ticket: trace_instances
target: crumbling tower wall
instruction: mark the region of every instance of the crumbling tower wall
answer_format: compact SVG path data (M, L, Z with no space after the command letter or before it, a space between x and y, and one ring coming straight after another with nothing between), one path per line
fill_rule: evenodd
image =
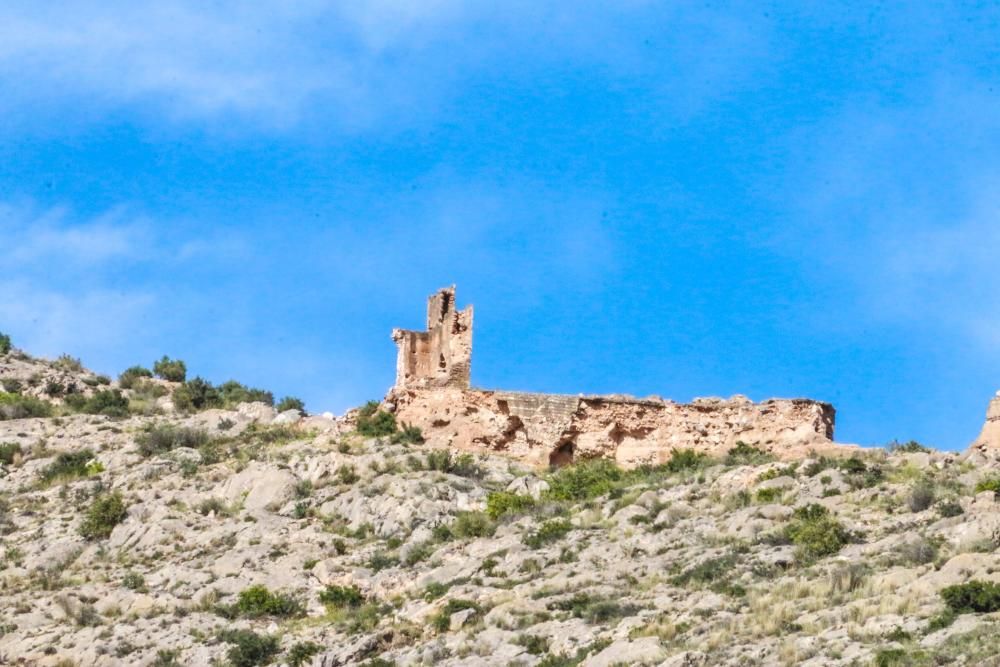
M805 399L771 399L757 404L742 396L724 399L698 399L687 405L656 398L641 399L625 396L574 396L470 389L472 307L457 311L454 286L437 291L428 301L427 331L394 330L392 336L398 347L396 384L386 397L386 405L402 423L420 428L429 444L467 450L499 452L536 465L561 465L582 459L607 458L627 466L663 463L678 449L693 449L719 457L741 441L783 458L800 458L809 453L832 455L850 450L832 444L835 410L827 403Z
M417 331L394 329L391 335L398 348L395 388L421 388L444 387L467 389L470 385L473 310L471 305L460 311L455 306L455 285L440 290L428 299L427 331Z

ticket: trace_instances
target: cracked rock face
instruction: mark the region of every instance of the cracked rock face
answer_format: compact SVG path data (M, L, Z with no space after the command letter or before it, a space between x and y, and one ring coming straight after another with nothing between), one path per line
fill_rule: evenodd
M394 388L386 399L393 404L398 420L421 428L425 437L434 443L465 450L498 452L533 465L564 464L577 459L607 458L627 467L668 461L675 449L688 449L720 456L741 441L785 459L801 458L810 453L839 455L845 451L832 443L834 412L831 405L806 399L783 400L778 398L756 404L742 396L729 399L700 399L688 405L655 399L648 400L601 396L570 396L459 389L404 389Z

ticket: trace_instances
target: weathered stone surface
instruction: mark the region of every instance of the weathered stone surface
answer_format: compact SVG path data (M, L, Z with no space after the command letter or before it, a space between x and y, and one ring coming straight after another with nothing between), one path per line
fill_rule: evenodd
M459 312L454 309L455 287L440 291L428 300L428 332L393 331L399 350L396 384L385 398L400 421L419 427L432 445L469 450L499 452L535 465L564 464L576 459L606 457L626 466L667 461L675 449L689 448L720 456L741 441L784 458L800 458L812 452L828 454L844 451L833 446L834 410L830 404L806 399L772 399L757 404L744 397L698 399L687 405L657 398L641 399L618 395L580 396L477 390L469 390L468 373L471 356L472 308Z

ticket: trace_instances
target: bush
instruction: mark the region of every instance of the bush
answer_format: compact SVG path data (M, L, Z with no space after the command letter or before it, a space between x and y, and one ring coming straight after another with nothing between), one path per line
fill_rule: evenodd
M5 355L9 353L12 349L12 342L10 336L0 332L0 355Z
M96 392L89 398L72 406L77 410L86 414L102 415L112 417L126 417L129 413L129 401L118 389L113 390L103 390Z
M796 546L800 557L806 560L811 560L836 553L848 542L849 535L845 528L822 506L814 503L795 510L792 522L787 526L784 532L787 539Z
M495 520L507 514L521 514L534 506L535 502L533 498L529 496L521 495L506 491L490 492L487 497L485 513L491 518Z
M301 399L290 396L286 396L279 401L275 407L278 412L282 412L290 410L298 410L301 414L306 414L305 404Z
M128 589L135 591L143 592L146 590L146 586L144 578L141 574L133 571L127 571L122 579L122 586Z
M47 483L61 479L69 479L88 476L94 472L99 472L99 464L95 465L96 461L94 453L89 448L76 452L58 454L52 463L41 470L39 474L42 482Z
M977 483L975 487L975 492L978 493L986 491L991 491L1000 497L1000 478L988 478Z
M776 459L774 456L756 447L750 445L742 441L737 441L736 445L728 451L725 461L726 465L760 465L772 462Z
M310 661L310 658L320 652L322 648L319 644L309 641L297 643L290 648L286 654L285 659L290 667L300 667Z
M135 385L137 380L144 378L153 378L153 372L144 367L136 365L127 369L120 374L118 379L120 387L124 389L132 389Z
M940 594L948 608L957 614L968 613L989 613L1000 611L1000 584L983 581L975 580L965 583L951 586L941 589Z
M146 457L158 454L162 454L176 448L181 447L196 449L209 443L212 439L207 432L201 429L164 424L150 426L142 433L136 437L136 442L139 453Z
M331 585L319 593L319 600L323 603L338 608L353 608L360 607L364 601L364 597L357 586L343 586Z
M258 618L264 616L270 616L282 618L298 617L304 614L304 608L301 602L291 595L271 592L264 585L254 585L240 592L234 610L241 616L248 618Z
M569 611L572 616L583 619L592 624L598 624L607 623L612 620L633 615L638 609L632 605L623 605L617 602L585 593L577 593L568 599L556 601L548 605L549 610Z
M0 462L8 465L12 465L16 457L20 456L22 451L20 446L18 443L9 442L5 443L0 443Z
M927 509L933 504L935 497L935 491L933 485L922 481L913 487L907 499L907 505L912 513L921 512Z
M266 390L249 387L234 380L229 380L218 387L218 392L221 398L223 404L227 407L232 407L241 403L258 402L262 402L268 405L274 405L274 398L272 393Z
M123 521L127 515L127 509L120 493L116 492L109 494L105 494L95 498L85 515L79 529L80 534L88 540L108 538L114 527Z
M623 477L623 471L611 461L604 459L595 459L561 467L548 478L550 487L546 492L547 496L556 500L573 501L587 500L609 493Z
M561 539L572 530L572 525L567 519L556 519L547 521L540 525L538 529L525 536L524 543L532 549L538 549Z
M219 640L233 645L227 653L227 658L232 667L252 667L268 664L281 648L278 638L268 635L261 635L249 630L239 630L224 630L218 634Z
M403 423L401 429L391 436L391 441L395 444L421 444L425 441L420 428Z
M67 372L83 372L83 366L80 360L67 354L61 354L52 364L53 367Z
M165 355L160 360L155 362L153 366L153 371L155 375L163 379L173 382L184 382L186 378L186 364L180 360L173 360Z
M450 527L450 533L456 537L461 538L486 537L492 536L495 532L496 526L484 512L467 511L458 513L455 520Z
M445 632L449 630L451 616L456 613L468 609L475 610L475 616L481 615L482 611L481 607L473 601L461 599L451 599L446 604L432 619L431 624L438 632Z
M0 393L0 420L50 417L52 413L52 406L48 403L33 397L12 393Z
M695 451L691 449L671 449L671 457L665 464L667 470L673 473L682 472L688 470L695 470L704 466L708 461L708 457L703 453Z
M474 457L470 454L466 453L455 456L448 450L437 450L427 452L425 456L426 470L434 470L465 477L480 477L483 473L482 469L476 463Z
M846 474L848 482L852 488L856 489L873 487L882 481L884 474L880 466L874 465L868 465L855 455L839 462L838 466L842 472Z
M939 514L942 518L952 517L962 515L964 511L960 503L956 499L942 500L938 505L937 510Z
M761 503L773 503L780 500L783 494L783 489L779 488L765 488L761 489L758 489L756 493L756 500Z
M894 440L885 447L891 453L930 453L932 450L916 441L915 440L911 440L905 443L900 443Z
M370 401L359 410L356 426L357 433L367 437L381 437L390 436L396 432L397 428L395 416L388 412L378 409L378 402Z

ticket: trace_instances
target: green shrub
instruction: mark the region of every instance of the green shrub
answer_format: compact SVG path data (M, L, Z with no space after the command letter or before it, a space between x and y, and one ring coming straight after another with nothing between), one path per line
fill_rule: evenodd
M805 560L812 560L836 553L848 542L849 532L822 506L815 503L796 509L791 522L784 530L785 537L796 546L799 556Z
M456 537L461 538L488 537L494 534L496 527L495 525L484 512L468 511L458 513L455 520L450 527L450 532Z
M127 509L120 493L116 492L96 497L87 511L79 528L80 535L89 540L108 538L115 526L122 522L127 516Z
M133 571L127 571L122 579L122 586L128 589L135 591L143 592L146 590L146 586L144 578L141 574Z
M5 355L9 353L12 349L12 342L10 336L4 333L0 333L0 355Z
M547 496L556 500L571 501L587 500L609 493L623 477L623 471L611 461L604 459L594 459L562 467L549 476L549 488L546 492Z
M491 518L495 520L505 515L512 514L520 514L532 508L535 504L534 499L530 496L521 495L506 491L490 492L487 497L485 513Z
M91 397L73 407L80 412L88 414L102 415L112 417L127 417L129 413L129 401L118 389L97 391Z
M393 435L397 429L395 416L388 412L378 409L378 402L370 401L359 410L356 426L357 433L367 437L384 437Z
M986 491L991 491L1000 497L1000 477L996 477L994 478L990 478L984 479L977 483L975 487L975 493L978 493Z
M50 417L52 413L52 404L33 397L14 393L0 393L0 420Z
M67 372L83 372L83 367L81 361L67 354L61 354L52 364L53 367Z
M78 478L87 476L97 469L93 464L95 460L95 456L91 449L85 449L77 452L66 452L58 454L54 461L40 471L39 475L42 482L49 483L57 480Z
M903 443L894 440L887 445L886 448L890 453L928 453L932 452L932 449L925 446L914 440Z
M446 604L436 615L432 617L431 624L437 632L445 632L449 630L450 624L450 617L456 613L468 609L475 610L475 616L481 615L483 609L473 601L461 599L451 599Z
M256 618L266 616L285 618L296 617L304 614L304 608L301 602L291 595L280 593L273 593L262 585L254 585L240 592L235 607L240 616L248 618Z
M196 449L205 445L212 439L205 430L190 427L176 426L169 424L147 426L145 431L136 436L136 442L139 453L146 457L167 452L176 448L181 447Z
M153 371L155 375L163 379L173 382L184 382L186 378L186 374L187 370L186 365L182 360L172 360L166 355L153 364Z
M756 497L757 501L761 503L772 503L781 499L783 493L783 489L777 488L765 488L757 490Z
M907 505L911 511L915 513L923 511L927 509L933 504L935 497L935 491L932 484L925 482L920 482L913 486L907 499Z
M577 593L569 598L552 602L548 605L548 609L569 612L573 617L581 618L592 624L602 624L618 618L622 618L633 615L638 609L633 605L627 604L623 605L615 601L586 593Z
M338 608L353 608L360 607L365 599L360 590L357 586L345 586L329 585L325 590L320 592L319 598L322 603Z
M540 525L538 529L525 536L524 543L532 549L538 549L561 539L572 530L572 525L567 519L555 519L547 521Z
M842 472L846 474L847 480L851 487L856 489L863 488L869 488L875 486L882 481L884 477L884 473L880 466L874 465L868 465L855 455L839 462L838 466Z
M425 453L425 466L427 470L433 470L465 477L482 477L483 471L470 453L464 453L456 456L449 450L434 450Z
M132 389L135 385L137 380L144 378L153 378L153 372L144 367L136 365L127 369L120 374L118 379L120 387L124 389Z
M395 555L382 551L376 551L369 557L368 564L369 568L376 572L399 565L399 559Z
M322 647L318 644L310 641L299 642L292 646L285 655L285 659L290 667L300 667L308 663L313 656L322 651Z
M391 442L398 444L421 444L425 441L420 428L403 423L399 431L392 435Z
M669 472L676 473L691 470L696 470L705 466L708 462L708 457L704 453L698 452L692 449L679 449L673 448L671 451L671 457L665 464L666 468Z
M230 380L218 386L218 392L225 407L230 408L242 403L257 402L262 402L268 405L274 405L274 398L271 392L261 389L249 387L234 380Z
M0 462L9 465L13 464L16 457L20 456L22 452L20 445L18 443L10 442L0 443Z
M219 640L232 645L227 654L227 659L232 667L253 667L267 664L280 652L280 643L278 637L258 634L250 630L240 630L228 629L221 631L218 635Z
M286 396L279 401L275 407L278 412L283 412L289 410L298 410L301 414L306 414L305 404L301 399L290 396Z
M989 613L1000 611L1000 584L984 581L975 580L961 584L949 586L939 592L949 609L958 614L967 613Z
M728 451L725 461L726 465L761 465L775 461L774 456L756 447L750 445L742 441L737 441L736 445Z
M960 503L954 499L940 501L937 508L939 515L943 518L952 517L962 515L964 511Z

